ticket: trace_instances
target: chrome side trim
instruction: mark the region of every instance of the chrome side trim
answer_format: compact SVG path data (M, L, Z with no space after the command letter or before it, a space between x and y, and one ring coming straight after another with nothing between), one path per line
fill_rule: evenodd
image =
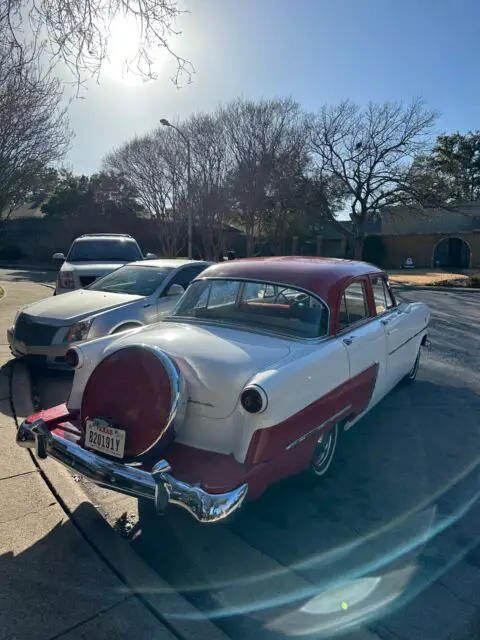
M199 487L178 480L170 473L171 469L167 460L160 460L153 468L151 473L143 470L104 458L50 432L45 422L41 419L31 423L24 421L17 431L16 442L20 447L32 449L41 460L50 456L71 470L82 475L97 484L126 495L153 500L157 511L162 513L169 504L174 504L186 510L200 523L214 523L225 519L240 508L248 492L248 484L243 484L228 492L221 494L211 494Z
M412 340L419 336L420 334L428 329L428 325L425 325L422 329L406 340L394 349L388 353L389 356L394 354L395 353Z
M350 410L352 406L350 403L337 413L332 416L325 421L321 424L300 437L288 445L285 450L288 451L297 446L314 434L324 428L329 424L337 420Z

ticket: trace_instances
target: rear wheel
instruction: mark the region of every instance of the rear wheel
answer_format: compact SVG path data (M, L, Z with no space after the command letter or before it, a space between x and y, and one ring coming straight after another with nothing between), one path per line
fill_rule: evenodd
M334 459L337 448L341 426L337 423L332 428L327 431L323 431L318 439L312 458L311 465L311 469L316 477L322 477L326 475Z

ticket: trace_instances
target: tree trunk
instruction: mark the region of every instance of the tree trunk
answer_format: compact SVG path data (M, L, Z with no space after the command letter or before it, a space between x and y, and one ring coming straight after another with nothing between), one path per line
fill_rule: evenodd
M363 251L364 237L362 236L356 236L354 240L354 260L359 260L360 262L363 258Z
M254 241L253 234L249 231L251 230L247 230L246 233L246 257L251 257L253 253L253 249Z

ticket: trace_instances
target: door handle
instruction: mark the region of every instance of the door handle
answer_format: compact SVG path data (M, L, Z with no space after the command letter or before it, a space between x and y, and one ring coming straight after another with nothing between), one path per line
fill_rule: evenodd
M344 344L349 345L351 345L354 339L354 336L350 336L343 339Z
M388 325L389 321L389 319L381 319L380 321L383 326Z

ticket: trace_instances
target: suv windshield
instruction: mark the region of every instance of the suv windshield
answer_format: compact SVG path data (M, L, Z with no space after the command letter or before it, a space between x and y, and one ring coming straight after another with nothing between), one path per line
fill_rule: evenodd
M152 295L173 269L169 267L124 266L98 280L87 288L93 290L114 293L144 296Z
M72 262L92 261L97 262L130 262L142 259L142 255L136 242L131 240L121 239L94 239L90 240L82 240L74 242L67 257L67 261Z
M312 338L326 335L328 330L328 312L326 306L311 294L285 285L222 279L203 279L192 283L171 317L194 318L244 326L248 328L256 328L293 336Z

